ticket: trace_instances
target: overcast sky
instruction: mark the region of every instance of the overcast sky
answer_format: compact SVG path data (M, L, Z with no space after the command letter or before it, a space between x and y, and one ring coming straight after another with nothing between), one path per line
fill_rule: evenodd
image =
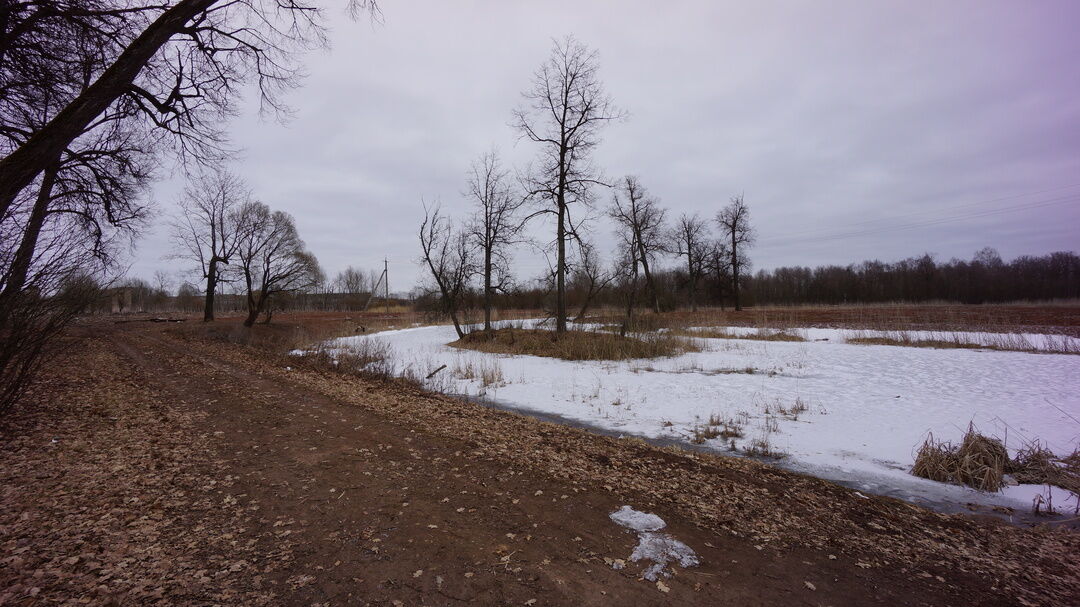
M350 22L335 3L328 3L332 48L305 56L308 79L287 97L296 114L286 125L260 119L250 107L227 128L243 151L233 167L268 205L294 214L302 236L330 276L350 265L373 269L389 257L392 290L406 291L419 280L416 234L423 197L461 218L469 211L462 193L470 160L495 145L511 166L523 166L538 151L510 128L511 112L556 39L570 34L600 53L600 75L610 95L629 118L606 129L594 159L609 178L635 173L675 218L685 212L711 217L735 194L744 193L759 240L751 255L755 268L898 259L927 252L966 259L983 246L995 246L1005 258L1080 247L1080 2L712 2L547 2L382 0L383 22ZM153 191L159 210L153 231L139 241L130 274L149 279L158 268L179 275L183 264L161 259L171 250L164 221L173 211L182 182L164 179ZM520 279L532 279L546 266L538 252L519 250L515 265ZM612 250L611 226L599 211L593 228L602 251ZM537 223L533 232L544 239L551 226ZM600 192L599 205L607 205L611 194Z

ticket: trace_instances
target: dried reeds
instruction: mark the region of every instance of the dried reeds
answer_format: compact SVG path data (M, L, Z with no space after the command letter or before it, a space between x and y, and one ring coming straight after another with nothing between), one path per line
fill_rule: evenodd
M1080 496L1080 451L1075 451L1068 457L1060 458L1037 441L1025 445L1016 451L1015 457L1010 458L1005 446L1000 440L980 434L971 424L958 445L945 441L936 441L931 433L919 449L911 473L917 476L940 482L958 483L986 491L997 491L1007 484L1006 474L1010 474L1015 482L1027 484L1046 484L1056 486Z
M998 491L1005 484L1004 477L1006 466L1009 462L1008 453L1001 441L981 434L970 424L959 446L947 441L936 441L931 433L916 454L915 462L911 472L917 476L940 482L960 483L983 491Z

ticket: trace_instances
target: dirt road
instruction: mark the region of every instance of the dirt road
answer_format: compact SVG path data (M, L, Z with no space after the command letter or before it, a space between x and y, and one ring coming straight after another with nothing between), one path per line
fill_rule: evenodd
M676 452L631 441L607 438L417 391L409 387L296 367L279 358L242 346L176 338L156 326L105 327L72 339L67 353L4 425L2 496L0 504L0 604L575 605L982 605L1067 604L1080 602L1080 537L1074 532L1021 530L986 521L935 514L893 500L862 497L837 486L746 461ZM654 583L639 578L645 564L627 561L638 539L607 516L624 504L663 516L669 533L698 552L701 564Z

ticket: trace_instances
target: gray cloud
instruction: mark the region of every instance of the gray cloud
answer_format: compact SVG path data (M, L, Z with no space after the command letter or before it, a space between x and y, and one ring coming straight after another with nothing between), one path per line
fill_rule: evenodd
M556 37L572 34L601 53L601 74L616 103L630 112L628 121L610 126L595 159L609 177L635 172L675 215L686 211L711 216L732 195L744 191L761 241L752 254L756 267L856 262L868 258L893 259L929 251L943 257L968 257L981 246L997 246L1004 256L1077 248L1080 191L1080 175L1080 41L1071 29L1080 17L1080 6L1072 2L827 3L601 2L387 2L384 24L353 23L331 7L333 50L307 56L308 80L288 98L297 115L286 125L260 121L251 107L228 128L245 152L235 165L265 203L295 214L301 233L331 275L349 264L374 268L385 255L391 260L393 287L405 290L417 281L415 232L423 197L462 217L467 210L461 194L469 161L496 144L513 164L523 167L534 151L509 128L510 112ZM160 225L141 242L131 273L144 276L174 264L160 261L169 248L165 229ZM542 257L525 249L517 254L519 275L530 279L543 269ZM175 179L161 182L155 196L167 216L180 187ZM593 225L602 250L611 248L610 226L602 219ZM917 222L951 218L958 220L895 230ZM1007 208L1016 210L980 216L975 214Z

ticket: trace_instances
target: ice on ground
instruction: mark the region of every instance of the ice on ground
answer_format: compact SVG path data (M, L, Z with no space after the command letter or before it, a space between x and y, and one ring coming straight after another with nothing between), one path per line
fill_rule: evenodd
M664 528L666 524L662 518L654 514L638 511L625 504L622 508L610 514L609 517L618 524L629 529L639 532L657 531Z
M652 532L646 532L639 535L639 541L630 558L631 562L648 561L654 562L642 572L642 577L650 581L656 581L659 576L670 577L671 573L667 566L674 561L684 568L697 566L700 562L695 552L681 541L675 539L668 534Z
M609 515L611 520L624 527L638 533L639 542L628 559L633 562L646 561L653 562L641 573L644 579L655 582L659 576L670 577L669 564L676 563L685 568L697 566L700 562L695 552L687 545L668 534L657 532L666 526L665 520L655 514L638 511L626 505ZM615 569L622 566L612 565Z

